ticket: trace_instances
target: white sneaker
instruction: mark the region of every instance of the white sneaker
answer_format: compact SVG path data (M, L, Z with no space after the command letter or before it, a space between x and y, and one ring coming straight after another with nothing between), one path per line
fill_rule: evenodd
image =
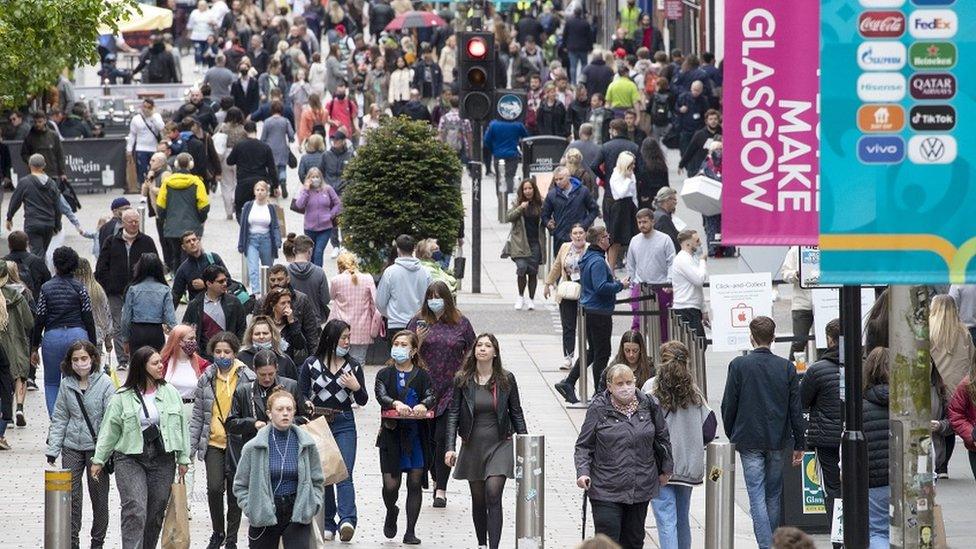
M567 371L571 370L573 358L570 354L570 356L566 356L564 359L564 363L560 366L560 370Z
M525 301L526 306L527 310L535 310L534 301L530 298L526 298Z
M333 541L335 538L335 532L334 532L326 530L323 533L323 537L324 541Z
M343 522L339 528L339 533L340 541L347 542L351 541L353 536L355 533L355 527L351 523L347 522Z
M333 248L333 249L330 256L332 259L336 259L338 256L340 252L340 249L338 248Z
M517 310L521 310L523 307L524 301L522 296L518 296L515 302L514 308Z

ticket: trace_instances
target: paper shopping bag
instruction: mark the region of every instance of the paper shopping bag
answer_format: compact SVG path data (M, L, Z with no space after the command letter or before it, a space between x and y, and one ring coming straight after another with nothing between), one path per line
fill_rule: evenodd
M280 228L280 235L287 235L288 233L286 226L285 215L285 211L283 207L277 204L274 205L277 218Z
M349 475L341 454L330 429L328 422L325 417L320 417L302 426L315 440L325 478L325 485L333 485L346 479Z
M161 532L161 549L190 549L189 521L187 509L187 499L186 484L182 482L172 484L171 492L165 514Z

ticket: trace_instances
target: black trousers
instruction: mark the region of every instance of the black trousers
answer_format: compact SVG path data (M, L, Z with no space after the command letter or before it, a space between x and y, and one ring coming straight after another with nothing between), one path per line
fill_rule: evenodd
M821 480L825 495L825 504L828 517L828 522L832 524L834 507L834 500L842 496L842 492L840 474L840 447L816 447L814 448L821 471Z
M622 549L642 549L644 544L645 531L644 527L649 501L629 504L599 501L590 499L591 504L595 533L605 535L621 545Z
M54 227L46 227L44 228L37 228L25 229L28 239L31 253L43 259L49 246L55 232Z
M207 494L213 532L218 533L225 533L227 541L236 541L241 519L242 512L232 491L233 478L228 476L225 464L226 450L209 446L205 453L205 465L207 488ZM224 501L225 493L227 502L226 525L225 530Z
M130 353L134 353L138 349L144 346L149 346L155 349L158 353L165 343L165 338L161 324L145 323L131 323L130 328L129 343Z
M275 497L275 501L277 524L269 527L249 527L248 535L250 542L248 546L252 549L276 549L280 547L300 549L308 549L311 536L311 525L291 522L295 496Z
M704 338L706 337L703 321L703 314L700 309L690 308L685 309L671 309L679 318L689 324L697 336Z
M431 447L434 448L434 464L430 469L434 479L437 490L446 490L451 471L451 467L446 464L443 458L446 452L447 438L447 423L449 413L446 412L435 418L435 428L430 431L433 438L431 442Z
M587 311L586 316L586 332L587 350L585 358L592 371L595 390L593 394L604 389L605 385L603 378L603 374L609 360L611 352L612 322L612 316L595 314ZM580 376L580 357L576 362L573 369L567 377L567 382L574 385Z
M794 339L791 348L790 356L786 358L792 361L793 357L793 353L802 352L806 352L809 335L814 322L812 310L791 311L793 335ZM812 364L816 357L807 357L808 364Z
M559 309L562 331L562 337L563 355L567 357L572 355L576 346L578 311L578 300L563 299L559 304Z

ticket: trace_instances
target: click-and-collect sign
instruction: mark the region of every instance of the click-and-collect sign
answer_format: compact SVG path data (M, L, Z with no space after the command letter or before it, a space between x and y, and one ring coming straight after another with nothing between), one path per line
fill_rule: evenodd
M969 0L824 0L821 23L821 84L822 112L820 244L823 282L860 284L976 282L976 267L971 260L976 253L976 186L973 182L976 145L976 71L969 70L976 57L976 2Z

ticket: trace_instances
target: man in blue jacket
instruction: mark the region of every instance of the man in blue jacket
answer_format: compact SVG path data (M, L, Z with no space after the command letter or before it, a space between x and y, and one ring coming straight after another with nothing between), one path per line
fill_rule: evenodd
M609 313L613 313L617 294L630 286L629 276L622 281L616 281L606 259L606 251L610 246L610 236L605 227L589 227L586 236L586 242L590 245L580 260L580 279L581 289L580 302L585 310L586 318L586 358L592 370L595 390L594 394L604 389L606 385L602 375L611 354L612 318ZM578 359L573 369L565 379L555 385L556 389L569 404L578 402L574 387L580 375L580 360Z
M740 455L757 544L764 549L772 546L772 533L779 525L783 483L783 463L788 446L792 443L792 463L795 467L801 463L805 444L804 423L800 401L799 379L794 366L787 360L773 354L769 348L775 337L775 323L770 317L757 316L749 324L751 344L754 348L748 355L737 357L730 363L721 409L725 433Z
M571 177L567 168L559 167L554 171L553 178L554 184L550 189L545 199L541 213L541 221L545 223L553 238L553 256L557 255L562 243L569 242L571 229L577 223L588 230L600 212L595 199L586 187L582 185L579 179Z
M519 121L492 120L489 124L483 140L484 147L490 151L492 156L505 161L505 173L506 193L514 193L514 180L518 165L520 153L519 146L520 140L529 136L528 132L523 123Z

